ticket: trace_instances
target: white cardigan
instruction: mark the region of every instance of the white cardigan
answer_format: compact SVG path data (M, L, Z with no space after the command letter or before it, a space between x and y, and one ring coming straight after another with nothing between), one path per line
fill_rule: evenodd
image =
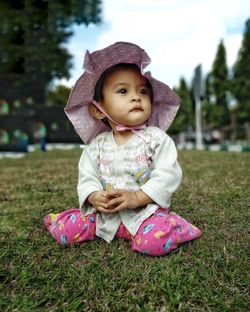
M140 189L155 202L146 206L135 209L125 209L117 213L112 214L108 214L97 212L96 230L96 235L109 242L113 239L121 223L122 222L129 232L134 236L145 219L152 215L159 207L164 208L169 208L171 195L179 187L182 177L182 172L177 160L177 153L175 145L173 141L168 135L158 128L154 127L149 127L143 130L143 134L149 138L151 142L145 143L139 136L133 135L124 145L117 145L114 139L112 132L106 132L99 135L88 145L85 147L79 162L78 194L80 207L83 214L87 215L96 211L86 200L91 193L95 191L106 190L118 188L133 191Z

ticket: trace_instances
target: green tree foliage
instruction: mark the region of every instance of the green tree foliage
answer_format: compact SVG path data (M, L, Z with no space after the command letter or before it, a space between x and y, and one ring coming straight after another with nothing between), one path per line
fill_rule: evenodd
M47 106L58 106L65 107L66 105L67 100L69 96L70 92L71 89L63 85L59 85L54 89L49 91L47 96L46 103Z
M207 130L215 128L219 128L222 126L221 121L222 108L217 104L216 99L217 99L214 93L214 89L212 81L212 76L210 71L206 76L205 79L205 96L202 103L202 125L204 130Z
M71 66L71 58L63 44L67 42L72 33L69 28L74 24L81 24L98 23L100 20L100 10L101 0L24 0L0 0L0 16L1 20L0 33L0 57L1 61L0 72L0 97L5 99L11 102L17 99L24 101L26 99L32 97L35 103L43 104L45 100L45 95L48 87L54 78L60 78L64 77L69 78L69 70Z
M230 124L230 115L227 95L229 88L228 71L226 61L226 51L222 40L219 44L215 58L212 66L212 70L210 74L210 80L212 91L214 95L215 99L215 106L211 108L213 112L212 111L214 126L224 126Z
M241 123L248 122L250 121L250 19L248 19L246 23L245 31L243 36L242 45L239 51L237 59L233 69L233 91L234 95L238 102L237 109L237 121Z
M208 73L205 78L205 96L202 105L202 123L204 128L209 128L210 126L213 122L213 107L214 105L210 102L212 102L212 98L213 94L212 88L210 80L211 80L211 75L212 74Z
M179 87L175 89L175 90L180 97L181 99L181 105L178 112L173 124L170 129L171 134L172 133L177 133L183 131L187 131L187 129L193 127L194 119L192 99L191 93L189 88L184 78L181 78Z

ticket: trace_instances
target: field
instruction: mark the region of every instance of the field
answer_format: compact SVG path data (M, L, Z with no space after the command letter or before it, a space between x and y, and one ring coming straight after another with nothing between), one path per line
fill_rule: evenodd
M249 153L183 151L179 152L179 160L184 172L183 183L173 197L172 210L189 220L203 231L200 239L182 247L168 256L151 258L131 251L129 242L115 239L110 245L99 239L93 242L64 248L56 244L43 226L43 216L50 212L58 212L78 205L76 192L77 174L77 164L81 151L77 149L70 151L33 152L21 159L0 159L0 311L157 311L249 311L248 300L249 272L247 253L248 249L250 195L249 191L250 161Z

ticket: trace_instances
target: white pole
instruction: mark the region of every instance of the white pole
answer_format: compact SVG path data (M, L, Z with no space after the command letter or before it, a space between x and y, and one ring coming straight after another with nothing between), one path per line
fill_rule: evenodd
M201 112L201 98L204 94L202 79L202 72L201 65L199 65L195 68L194 85L194 89L195 109L195 131L196 145L196 149L198 150L203 150L202 133Z
M197 150L201 150L203 149L202 138L202 132L201 115L201 99L198 97L196 97L195 102L195 125L196 143L196 148Z

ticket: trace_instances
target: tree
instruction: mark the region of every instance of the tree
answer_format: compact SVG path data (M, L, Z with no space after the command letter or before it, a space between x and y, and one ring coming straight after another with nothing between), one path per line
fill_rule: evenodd
M211 103L213 94L212 95L211 78L211 74L209 73L208 72L205 78L205 96L202 105L202 115L203 119L202 122L203 126L205 129L209 128L213 121L213 115L212 108L213 104Z
M180 97L181 99L181 105L179 109L176 117L173 124L170 129L170 132L175 133L188 130L188 129L193 127L194 120L192 104L192 97L188 86L184 78L181 78L179 87L175 89L175 90Z
M246 22L245 31L243 37L241 48L240 48L236 62L233 68L233 93L238 102L236 110L237 110L237 121L240 123L245 123L250 121L250 18Z
M204 130L210 130L214 128L219 128L221 127L220 120L221 108L217 106L216 100L216 96L214 95L214 91L211 72L208 72L205 78L205 96L202 105L202 123Z
M212 70L210 75L212 91L215 99L215 107L213 107L213 122L215 126L224 126L230 124L230 116L228 100L227 95L229 88L228 71L226 61L226 52L222 39L218 47L214 62L213 61Z
M80 1L72 0L59 0L55 1L45 0L1 0L0 5L0 15L1 19L0 34L0 56L1 60L0 73L0 96L10 102L17 99L24 101L28 98L33 98L34 102L38 104L44 104L46 92L50 83L56 78L69 77L69 70L71 66L71 57L63 45L69 38L72 34L70 27L74 24L81 24L98 23L100 20L100 8L101 0L84 0Z
M66 105L67 100L69 96L70 92L71 89L63 85L59 85L54 89L49 91L48 93L46 102L47 106L58 106L65 107Z

